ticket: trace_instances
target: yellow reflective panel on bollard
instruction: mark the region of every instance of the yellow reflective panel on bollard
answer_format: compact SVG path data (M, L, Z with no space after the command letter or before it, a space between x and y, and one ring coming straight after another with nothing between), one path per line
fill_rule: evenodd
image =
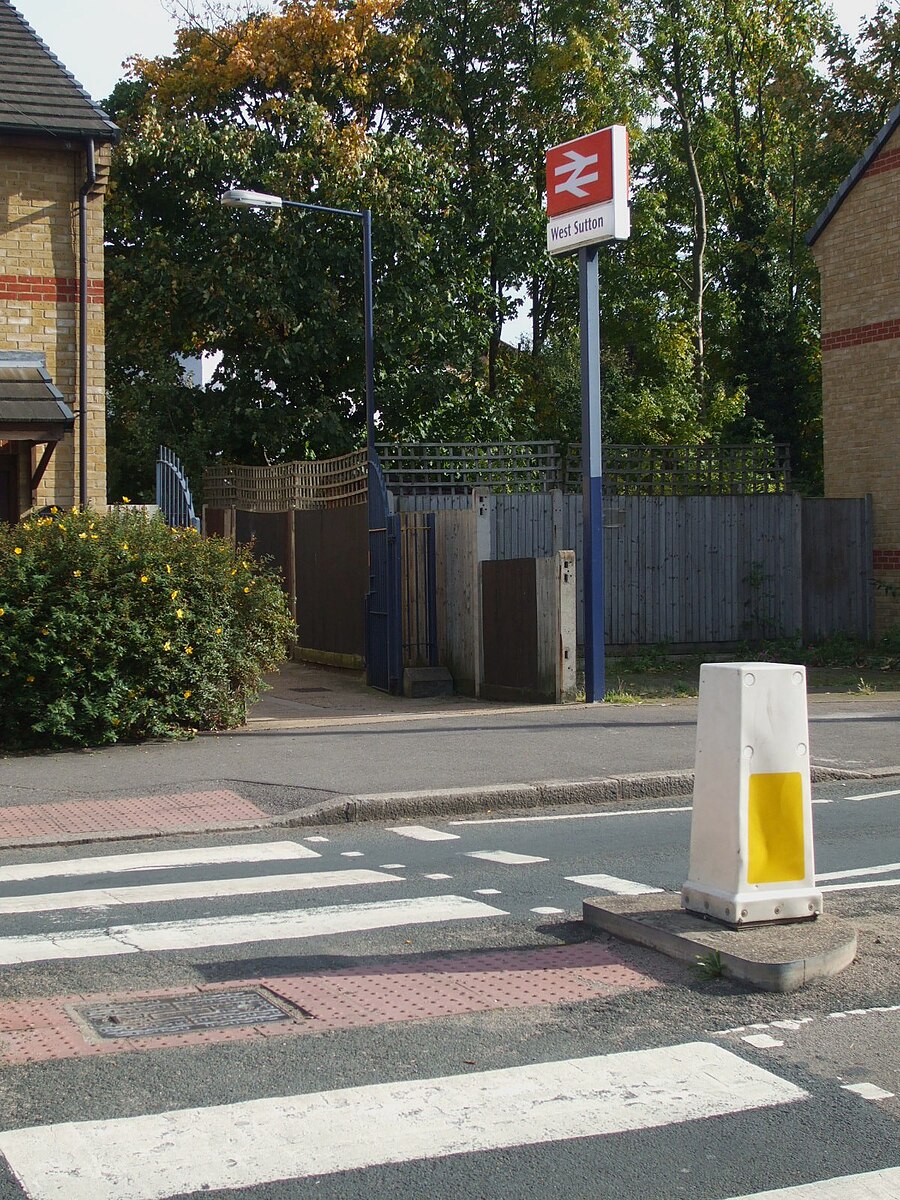
M752 774L749 779L748 810L748 839L749 855L747 878L749 884L792 882L803 880L805 875L802 775L798 772L782 773Z
M733 926L807 919L822 911L822 896L815 886L805 668L775 663L704 663L700 677L689 877L682 890L682 907Z

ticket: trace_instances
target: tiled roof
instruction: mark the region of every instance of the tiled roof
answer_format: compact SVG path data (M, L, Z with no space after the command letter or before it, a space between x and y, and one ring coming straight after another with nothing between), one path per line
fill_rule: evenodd
M843 181L806 236L807 245L812 246L834 216L848 195L900 124L900 102L891 111L886 123Z
M0 360L0 437L30 437L34 440L56 440L74 429L74 416L44 367L38 361L27 361L24 355L20 362L11 355Z
M93 100L8 0L0 0L0 133L28 134L61 137L92 137L100 141L116 141L119 135L118 128Z

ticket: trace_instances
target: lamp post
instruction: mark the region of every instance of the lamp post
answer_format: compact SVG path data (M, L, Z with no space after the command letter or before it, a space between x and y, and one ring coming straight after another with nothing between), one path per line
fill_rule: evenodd
M241 189L230 189L221 196L220 201L223 206L241 208L278 208L289 207L352 217L361 221L363 246L363 270L366 414L367 436L367 461L370 474L374 460L375 425L374 414L374 332L373 305L371 210L367 208L360 211L289 200L276 195Z

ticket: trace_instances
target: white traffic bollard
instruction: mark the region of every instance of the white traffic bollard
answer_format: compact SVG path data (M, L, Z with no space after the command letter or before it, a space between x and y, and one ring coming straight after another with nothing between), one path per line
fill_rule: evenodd
M822 912L822 895L815 887L805 667L773 663L726 663L701 666L689 874L681 895L682 908L734 926L808 919Z

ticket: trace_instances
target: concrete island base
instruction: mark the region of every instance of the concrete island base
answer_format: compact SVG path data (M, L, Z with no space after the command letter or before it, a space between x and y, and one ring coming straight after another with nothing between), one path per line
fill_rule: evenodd
M590 927L693 964L717 951L724 976L748 983L763 991L791 992L817 980L838 974L854 960L857 947L857 930L839 918L824 913L813 921L731 929L681 910L679 894L655 893L636 896L596 896L583 901L583 921Z

